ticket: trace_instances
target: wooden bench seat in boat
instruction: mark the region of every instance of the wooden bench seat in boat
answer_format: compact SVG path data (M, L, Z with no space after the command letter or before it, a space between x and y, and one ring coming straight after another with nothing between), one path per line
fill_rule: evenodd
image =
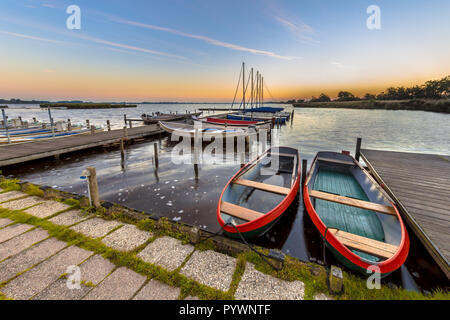
M385 214L392 215L396 216L396 213L393 207L383 205L361 200L345 197L329 193L319 191L315 190L311 190L309 194L312 197L317 198L323 200L334 202L359 208L373 211Z
M272 185L253 181L244 179L238 179L233 181L234 184L237 184L249 187L253 187L253 188L283 195L287 195L290 191L290 189L288 188Z
M368 253L375 256L388 259L392 257L398 250L398 246L375 240L357 235L340 230L331 228L327 230L330 232L344 245L353 249Z
M237 205L224 201L222 201L221 206L220 208L222 212L235 217L248 221L252 221L264 215L265 214L257 211L256 211Z
M327 162L340 164L349 165L355 165L355 163L353 162L343 160L327 158L318 157L317 160Z

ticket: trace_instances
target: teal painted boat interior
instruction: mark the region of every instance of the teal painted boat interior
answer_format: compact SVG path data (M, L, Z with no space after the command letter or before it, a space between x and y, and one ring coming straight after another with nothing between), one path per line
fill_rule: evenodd
M315 209L320 218L328 228L334 228L365 237L383 242L385 242L385 235L383 226L378 216L375 212L324 200L315 199ZM351 172L336 168L331 169L321 165L315 178L313 189L319 191L325 192L366 201L370 201L360 185ZM374 262L382 261L379 258L356 250L351 250L356 254L362 258Z

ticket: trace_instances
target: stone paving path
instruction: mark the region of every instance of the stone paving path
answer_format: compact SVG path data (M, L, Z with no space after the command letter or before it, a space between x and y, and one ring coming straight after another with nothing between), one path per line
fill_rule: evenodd
M180 289L142 275L124 267L118 267L108 260L94 253L50 237L47 231L31 225L15 223L11 219L0 219L0 292L9 298L18 299L57 300L93 300L102 299L166 300L179 299ZM206 286L223 291L229 291L236 268L236 259L227 255L212 251L196 251L192 245L184 244L179 240L165 236L154 239L153 234L140 230L133 225L86 216L80 210L74 210L62 203L33 196L28 196L20 191L0 192L0 207L16 210L21 210L36 217L46 219L56 225L67 226L71 229L92 238L98 238L108 247L125 252L139 249L137 257L148 263L161 267L170 272L177 272ZM236 299L293 299L302 300L304 296L304 285L301 281L288 282L269 276L258 271L248 262L235 294ZM190 296L187 300L195 300L199 298Z

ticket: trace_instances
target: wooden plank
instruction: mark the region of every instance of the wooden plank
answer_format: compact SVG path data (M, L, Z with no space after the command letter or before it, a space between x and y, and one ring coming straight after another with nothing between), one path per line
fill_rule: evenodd
M231 216L232 216L248 221L252 221L264 215L263 213L242 207L228 202L222 201L221 206L221 211Z
M253 181L244 179L238 179L232 182L236 184L254 188L257 189L273 193L275 193L283 195L287 195L290 191L290 189L288 188L272 185Z
M319 157L318 156L317 160L327 162L340 164L349 165L357 165L353 162L342 160L334 159Z
M397 203L403 217L421 241L427 250L446 275L450 280L450 236L446 231L450 229L450 194L448 186L450 182L450 157L441 155L371 150L362 149L362 153L364 160L379 183L384 184L387 191Z
M360 200L341 196L315 190L310 190L310 196L316 198L324 200L338 203L351 206L369 210L382 213L396 216L394 208L387 206L365 201Z
M61 137L54 139L7 145L0 146L0 167L48 157L69 152L78 151L98 147L115 142L119 139L123 137L123 129L118 130L108 131L94 134L80 135ZM148 126L136 127L128 130L128 139L134 139L149 136L162 132L156 126Z
M341 230L333 229L328 230L344 245L353 249L365 252L375 256L388 259L392 257L398 250L398 246L375 240L357 235L346 232Z

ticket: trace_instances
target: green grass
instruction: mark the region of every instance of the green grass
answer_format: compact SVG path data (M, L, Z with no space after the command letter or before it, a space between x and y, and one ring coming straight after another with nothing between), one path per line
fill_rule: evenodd
M19 180L11 179L13 180L7 179L5 179L0 181L0 188L3 189L3 192L13 191L17 191L21 190L21 188L19 184L18 185Z

